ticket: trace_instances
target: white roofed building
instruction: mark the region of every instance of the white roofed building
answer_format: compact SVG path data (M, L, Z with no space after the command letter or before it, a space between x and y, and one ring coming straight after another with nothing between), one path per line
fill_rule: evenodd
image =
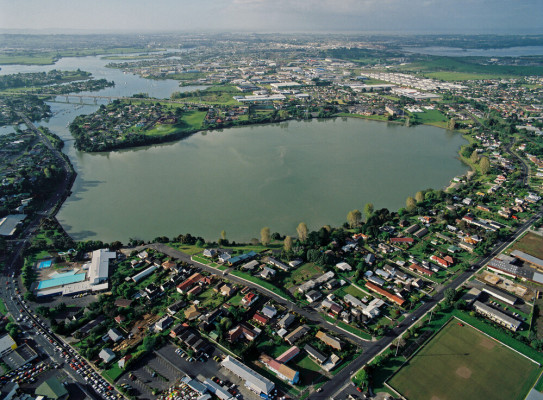
M220 364L245 381L245 385L251 390L260 395L261 393L267 395L274 389L275 385L273 382L256 372L239 361L228 355Z
M108 280L109 274L109 260L116 258L116 252L110 252L109 249L100 249L92 252L92 258L88 273L89 281L92 285L98 284Z

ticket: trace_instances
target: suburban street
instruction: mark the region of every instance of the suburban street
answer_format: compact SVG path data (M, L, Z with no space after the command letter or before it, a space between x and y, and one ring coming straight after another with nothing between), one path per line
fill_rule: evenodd
M390 345L396 338L400 336L433 308L439 302L444 298L444 291L449 288L457 289L477 271L475 270L468 270L463 272L447 285L440 288L435 295L410 314L407 318L392 329L381 339L375 342L364 340L355 335L341 329L325 320L317 311L310 307L301 308L294 303L283 298L269 290L253 283L232 275L227 275L232 282L248 286L270 297L290 310L298 313L309 320L319 324L324 324L329 329L341 335L347 336L356 343L363 348L363 353L347 367L342 370L323 386L321 391L313 393L309 399L328 399L333 398L350 385L352 375ZM476 265L483 267L493 258L504 250L519 237L539 218L543 215L543 208L538 213L524 223L504 242L496 244L491 253L478 261ZM212 273L222 275L223 271L195 261L187 254L160 243L154 243L147 246L179 260L196 265L206 271Z
M369 345L361 356L355 360L346 368L341 371L323 386L321 392L312 394L308 399L330 399L334 398L346 388L350 383L352 375L390 345L395 339L401 335L434 307L439 302L443 299L445 290L449 288L457 289L477 271L475 270L469 270L462 273L446 286L442 287L433 297L415 311L405 320L386 334L383 338ZM479 261L477 264L482 268L493 258L499 254L519 237L539 218L543 215L543 209L540 209L538 213L523 224L519 228L506 242L496 245L490 254Z
M365 349L371 345L371 341L365 340L328 322L319 313L309 306L302 308L292 302L287 300L271 291L263 287L251 282L233 275L227 275L227 279L235 283L250 287L268 296L278 303L284 306L291 311L295 311L309 321L325 326L336 333L343 336L347 336L354 342ZM222 276L223 272L218 269L192 260L190 256L182 252L160 243L154 243L147 246L163 253L169 256L197 266L208 272Z

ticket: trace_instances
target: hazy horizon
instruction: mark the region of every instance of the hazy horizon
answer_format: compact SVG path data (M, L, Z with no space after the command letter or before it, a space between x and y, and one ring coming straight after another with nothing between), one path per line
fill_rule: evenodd
M98 0L91 2L52 0L45 2L37 0L0 0L0 31L7 33L125 33L198 32L321 33L334 33L429 34L538 34L543 33L540 17L543 13L543 2L539 0L526 0L519 3L508 0L459 0L452 2L433 0L347 0L340 1L324 0L209 0L192 1L157 0L152 3L144 0Z

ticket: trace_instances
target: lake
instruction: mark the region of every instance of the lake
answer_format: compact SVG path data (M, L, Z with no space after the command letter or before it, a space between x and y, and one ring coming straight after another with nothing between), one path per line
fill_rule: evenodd
M106 242L120 240L126 243L130 237L149 240L164 235L169 237L188 232L212 240L218 239L223 228L229 240L246 241L259 236L260 229L265 226L284 234L294 234L298 222L305 221L312 230L327 224L342 225L349 210L357 208L362 210L366 202L373 202L376 209L386 207L393 211L405 205L405 198L422 189L445 187L453 176L466 172L467 168L456 158L458 149L465 143L460 134L428 126L405 127L400 125L356 119L341 119L234 128L218 132L198 133L184 140L173 143L108 153L89 154L76 151L67 126L77 115L93 113L101 102L96 105L50 103L53 117L38 124L48 127L65 141L64 149L78 174L70 196L61 208L57 218L76 240L96 239ZM94 56L61 58L54 66L2 66L0 74L47 71L51 69L89 71L96 77L115 81L116 86L92 93L103 96L129 96L143 91L156 98L167 98L175 91L190 91L200 87L181 87L176 80L151 80L104 67L110 61ZM4 128L0 134L7 134L13 128Z
M105 242L135 238L149 240L162 235L171 237L186 232L216 241L224 228L229 240L246 241L259 236L260 229L266 225L274 232L293 235L299 222L305 221L310 229L317 229L326 224L342 225L349 210L357 208L362 210L366 202L373 202L376 209L386 207L393 211L405 205L405 198L422 189L444 187L452 177L466 172L467 168L456 157L457 150L466 142L459 134L428 126L405 127L393 124L349 118L306 122L298 121L272 125L245 127L196 134L184 140L173 143L115 152L91 154L77 152L74 159L79 176L73 188L73 194L62 207L57 217L74 239L98 239Z

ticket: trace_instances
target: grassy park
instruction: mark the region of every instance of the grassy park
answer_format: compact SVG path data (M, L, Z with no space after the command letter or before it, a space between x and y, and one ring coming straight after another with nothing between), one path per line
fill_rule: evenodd
M408 399L427 400L454 398L469 400L489 398L488 399L520 400L524 398L536 380L541 371L535 363L513 351L499 342L479 332L470 326L460 323L453 319L424 347L411 359L388 381L389 385Z

